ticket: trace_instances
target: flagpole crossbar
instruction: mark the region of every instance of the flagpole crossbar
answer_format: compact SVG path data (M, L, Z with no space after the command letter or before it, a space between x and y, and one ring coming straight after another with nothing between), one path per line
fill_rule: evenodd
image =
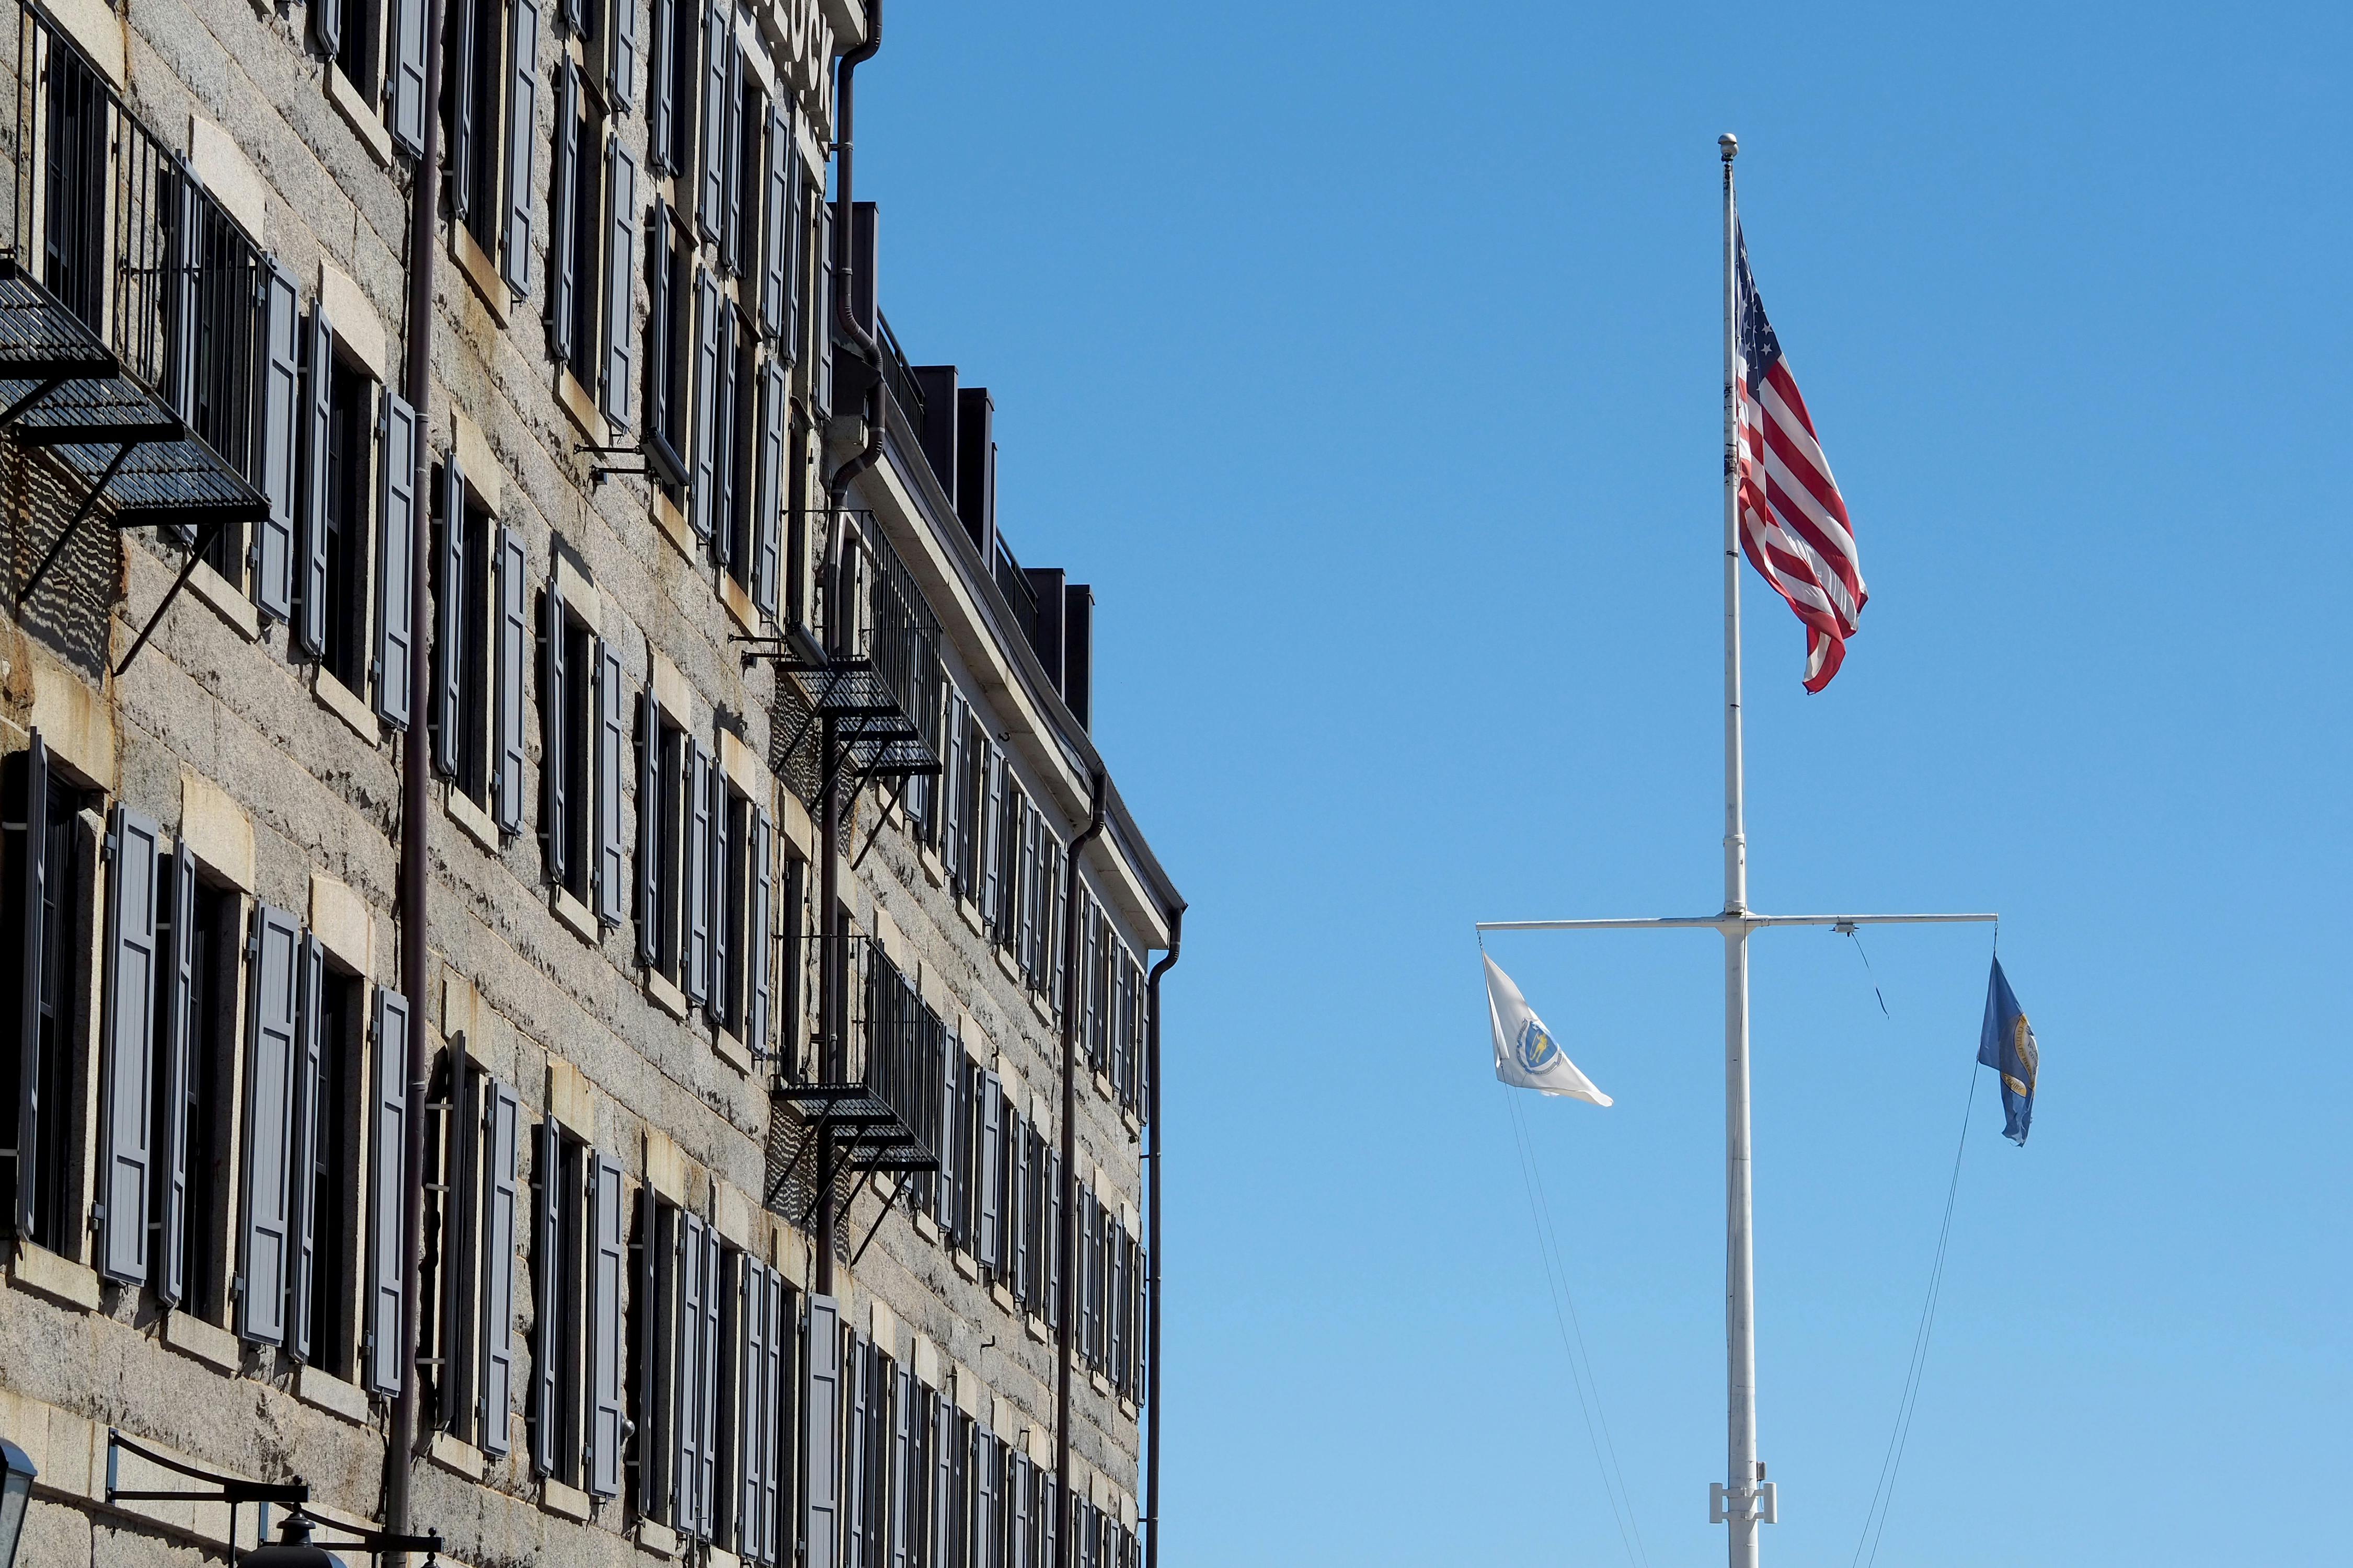
M1999 913L1836 914L1769 915L1752 911L1725 911L1708 916L1625 918L1475 922L1478 932L1545 931L1705 929L1729 932L1779 927L1828 927L1845 934L1860 925L1958 923L1999 923Z

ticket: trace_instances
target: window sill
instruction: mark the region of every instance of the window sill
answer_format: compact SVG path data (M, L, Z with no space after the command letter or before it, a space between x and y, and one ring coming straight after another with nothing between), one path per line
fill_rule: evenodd
M919 844L919 859L927 880L934 889L944 885L944 868L938 853L929 846Z
M960 895L955 900L958 912L968 928L977 936L984 933L976 905L971 899Z
M580 382L567 364L559 363L556 367L554 390L557 399L581 433L590 443L600 446L610 444L613 430L595 396Z
M193 569L188 584L189 590L209 605L247 641L258 641L261 634L259 609L240 591L231 585L209 563L200 563Z
M735 1554L715 1545L710 1545L705 1547L704 1559L707 1568L741 1568L741 1561Z
M499 831L485 809L452 783L445 783L445 811L451 820L480 847L493 856L500 855L502 846Z
M657 1005L675 1018L682 1021L688 1015L688 1005L682 992L658 970L649 969L646 981L647 994Z
M367 1395L356 1386L326 1373L312 1366L305 1365L299 1369L295 1381L295 1393L303 1402L327 1411L354 1425L364 1426L369 1421L370 1410Z
M999 969L1007 977L1026 987L1026 983L1008 949L1001 945L991 944Z
M761 616L744 587L727 571L722 570L718 575L718 591L721 601L738 626L748 635L757 636L761 628Z
M392 142L389 132L381 116L337 65L330 61L324 71L325 93L379 164L389 168L392 159Z
M429 1458L442 1468L467 1479L478 1482L482 1479L486 1470L484 1457L479 1449L447 1432L437 1432L433 1436L428 1452Z
M977 1264L970 1254L961 1249L955 1249L951 1252L955 1269L966 1279L977 1280L978 1277Z
M699 564L700 550L685 517L659 486L653 491L653 516L659 529L672 546L691 563Z
M1052 1005L1042 992L1032 989L1027 993L1033 1011L1041 1022L1050 1026L1054 1021Z
M171 1347L225 1373L236 1374L242 1362L238 1342L233 1334L181 1309L169 1311L163 1320L163 1340Z
M936 1220L927 1213L918 1212L914 1216L914 1227L917 1234L927 1241L936 1243L940 1241L941 1235Z
M1110 1395L1112 1389L1109 1381L1102 1372L1090 1370L1089 1380L1091 1385L1098 1394Z
M589 1518L590 1505L587 1493L550 1478L543 1480L540 1502L542 1509L549 1513L585 1523Z
M374 747L381 744L382 731L378 718L367 702L322 668L316 672L314 692L321 703L340 719L360 738Z
M1115 1097L1112 1083L1107 1075L1099 1070L1092 1074L1094 1087L1099 1097L1109 1102Z
M990 1297L1002 1310L1009 1314L1018 1310L1018 1304L1010 1290L1000 1282L991 1281L988 1289Z
M1029 1337L1041 1343L1050 1342L1050 1331L1044 1319L1039 1315L1027 1315L1025 1325Z
M100 1304L100 1285L94 1269L33 1244L17 1245L10 1270L11 1280L17 1286L67 1306L95 1312Z
M483 251L464 222L451 221L450 251L501 328L508 326L511 302L505 280L501 276L495 261Z
M566 889L559 885L552 889L551 907L557 920L591 948L601 944L602 931L593 912Z
M1119 1409L1125 1418L1132 1421L1136 1419L1140 1415L1140 1408L1131 1397L1122 1394L1119 1400Z
M675 1557L679 1550L679 1537L671 1528L646 1520L637 1526L636 1542L640 1549L659 1556Z
M749 1078L754 1069L754 1060L748 1049L729 1031L721 1029L714 1032L714 1047L721 1059L740 1074Z
M1132 1142L1139 1139L1144 1125L1135 1110L1123 1106L1122 1118Z

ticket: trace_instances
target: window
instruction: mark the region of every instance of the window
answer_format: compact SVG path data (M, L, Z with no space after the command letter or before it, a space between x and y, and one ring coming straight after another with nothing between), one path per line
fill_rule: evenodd
M228 1324L229 1253L227 1244L234 1110L230 1097L238 1033L236 1012L244 911L236 890L204 882L185 850L174 855L170 893L174 960L163 978L180 992L180 1002L163 1010L167 1050L156 1086L162 1101L156 1124L164 1131L164 1156L156 1162L154 1196L161 1243L152 1276L159 1297L221 1327Z
M514 1397L512 1341L512 1267L518 1242L520 1107L516 1092L468 1060L464 1034L459 1032L442 1054L427 1108L441 1122L437 1175L428 1190L435 1200L427 1252L432 1307L419 1349L419 1368L429 1367L436 1423L493 1458L509 1453Z
M691 238L672 207L666 203L657 205L648 237L649 305L648 328L646 412L648 447L659 478L673 497L689 478L688 458L693 444L689 422L696 271L693 265Z
M331 1375L353 1382L361 1299L355 1289L362 1272L361 1140L366 1114L364 1063L366 983L320 953L313 942L307 961L302 1029L316 1044L306 1060L307 1085L298 1099L298 1147L307 1142L310 1160L295 1175L300 1184L297 1258L308 1259L307 1299L299 1301L291 1351Z
M640 703L639 738L638 920L640 961L681 989L689 1001L701 1006L709 996L710 916L712 804L709 755L647 691Z
M622 1388L621 1281L626 1269L620 1169L616 1162L586 1145L552 1119L542 1122L533 1148L535 1205L532 1248L534 1293L531 1423L535 1471L598 1496L617 1495L622 1451Z
M780 1508L793 1493L787 1406L796 1397L797 1319L793 1296L781 1272L740 1251L729 1247L723 1252L724 1303L721 1333L726 1352L719 1378L728 1404L721 1429L719 1505L723 1514L714 1540L723 1542L744 1562L765 1565L778 1563ZM784 1560L791 1559L790 1536L785 1536Z
M373 0L310 0L310 18L314 38L351 85L371 104L377 100L378 12Z
M650 1279L641 1274L652 1311L643 1337L638 1450L647 1489L641 1500L647 1515L693 1539L711 1540L715 1519L722 1290L719 1237L700 1216L661 1201L648 1193L651 1214Z
M367 585L370 580L375 415L375 383L338 355L333 328L322 306L311 311L306 341L301 566L296 577L296 639L302 651L319 659L323 670L354 693L365 692L369 654ZM406 562L386 553L385 567L405 573Z
M692 155L700 67L699 31L700 12L696 0L652 0L652 58L649 68L649 162L655 174L680 174L689 171Z
M443 110L449 127L449 198L452 214L484 256L498 258L502 279L517 297L529 293L531 279L531 213L535 184L533 155L536 134L536 68L541 0L451 0Z
M81 1208L75 1193L80 1163L79 1086L85 1065L75 1047L82 1027L82 956L89 947L84 926L93 847L80 815L88 796L50 763L46 745L37 730L26 748L7 759L4 810L16 860L9 869L5 942L16 1005L4 1050L15 1123L10 1176L12 1232L19 1240L79 1258Z
M617 651L600 636L584 611L596 607L567 602L561 575L548 584L542 599L542 839L549 881L594 910L602 923L619 923L623 893L622 842L619 826L619 787L624 743L621 679ZM560 542L554 547L569 559Z
M523 671L532 633L526 616L525 558L521 538L484 509L452 453L442 464L437 491L438 518L432 560L436 599L434 665L434 763L455 790L494 816L502 832L520 832L523 815Z
M738 1038L758 1056L772 1050L775 984L773 944L773 826L767 811L737 789L734 782L715 765L711 771L713 868L711 887L714 906L711 918L713 975L706 1009L714 1026Z

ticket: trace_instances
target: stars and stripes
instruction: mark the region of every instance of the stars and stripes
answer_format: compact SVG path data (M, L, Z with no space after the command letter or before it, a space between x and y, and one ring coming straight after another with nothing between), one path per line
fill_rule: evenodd
M1805 689L1820 692L1836 674L1867 596L1847 511L1799 391L1757 292L1743 239L1736 225L1736 362L1738 514L1741 542L1747 559L1809 627Z

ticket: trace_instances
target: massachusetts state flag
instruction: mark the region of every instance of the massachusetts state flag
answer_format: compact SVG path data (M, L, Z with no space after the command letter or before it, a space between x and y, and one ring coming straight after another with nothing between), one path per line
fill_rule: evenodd
M1818 693L1833 679L1867 597L1848 513L1799 393L1757 295L1742 237L1736 223L1735 353L1739 532L1746 558L1809 628L1804 687Z
M1496 1077L1509 1086L1530 1088L1549 1095L1576 1098L1605 1108L1613 1102L1569 1061L1509 977L1482 952L1490 1001Z

